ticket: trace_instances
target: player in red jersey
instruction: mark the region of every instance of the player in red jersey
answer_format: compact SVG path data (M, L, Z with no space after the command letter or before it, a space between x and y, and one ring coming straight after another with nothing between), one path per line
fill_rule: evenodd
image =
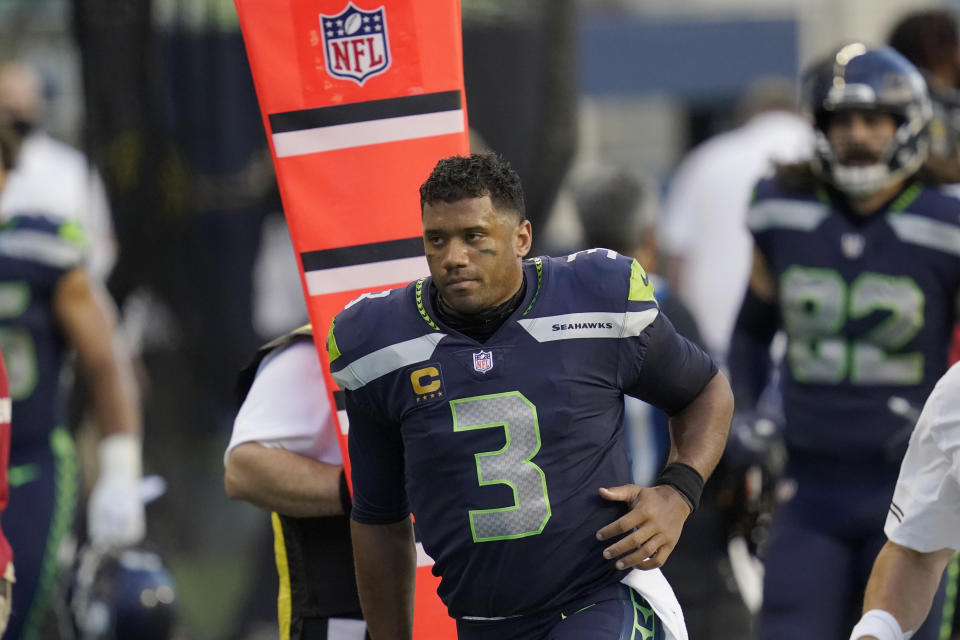
M9 493L7 473L10 449L12 402L10 397L8 376L2 354L0 351L0 514L4 511L8 501ZM11 609L12 584L14 580L13 553L0 525L0 588L0 636L2 636L7 626ZM12 161L10 148L4 143L5 137L0 133L0 192L5 181L8 163Z

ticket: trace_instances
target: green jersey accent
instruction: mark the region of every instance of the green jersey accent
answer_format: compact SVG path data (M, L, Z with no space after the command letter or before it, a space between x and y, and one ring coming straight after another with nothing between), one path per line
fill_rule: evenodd
M900 212L905 211L919 196L922 192L924 187L921 183L914 182L898 196L890 206L890 211Z
M633 260L631 267L631 274L628 298L631 301L655 301L655 295L653 283L637 260Z
M421 277L416 284L416 305L421 318L434 330L439 331L439 327L432 319L427 312L423 300L423 286L426 279Z
M334 332L335 321L331 323L328 333L327 342L327 349L330 362L332 362L341 356L341 354L337 344Z
M58 229L58 236L63 240L75 245L85 247L88 243L88 239L86 234L79 223L72 221L67 221L60 225Z
M537 278L537 287L529 304L522 315L526 316L533 308L537 300L542 286L543 274L543 265L541 257L537 257L533 259L536 270Z

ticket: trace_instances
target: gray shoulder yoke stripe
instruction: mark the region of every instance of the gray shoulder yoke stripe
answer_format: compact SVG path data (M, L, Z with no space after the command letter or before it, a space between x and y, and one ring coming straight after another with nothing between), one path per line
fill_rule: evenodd
M960 228L956 225L905 212L891 212L886 214L886 219L900 240L960 257Z
M332 372L332 377L343 390L355 390L380 377L401 368L430 358L438 343L448 334L432 332L422 336L381 348L356 360L337 372Z
M773 228L782 228L803 231L811 231L817 228L829 214L830 210L828 205L822 203L789 199L771 199L760 201L752 206L747 213L747 225L754 232L764 231Z
M82 265L85 254L84 249L50 234L33 230L13 230L0 235L0 253L8 256L46 264L58 268L67 269Z
M559 340L603 338L619 339L639 336L656 318L659 312L658 308L654 307L643 311L633 312L583 312L518 320L518 322L537 342L547 342Z

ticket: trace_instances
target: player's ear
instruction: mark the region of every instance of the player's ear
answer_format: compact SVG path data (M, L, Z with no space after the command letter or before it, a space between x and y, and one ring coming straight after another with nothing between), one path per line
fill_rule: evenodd
M523 220L517 226L514 232L514 245L516 257L521 258L525 257L530 250L532 243L532 227L529 220Z

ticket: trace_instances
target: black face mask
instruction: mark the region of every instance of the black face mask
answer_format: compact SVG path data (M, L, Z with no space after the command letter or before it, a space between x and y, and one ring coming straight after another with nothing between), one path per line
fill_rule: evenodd
M432 292L438 313L445 324L478 341L483 342L490 337L519 306L524 298L526 290L526 279L525 274L522 285L513 297L500 305L476 314L465 315L458 312L448 305L438 293L436 287L432 287Z
M11 126L15 133L22 139L26 138L31 133L32 133L36 126L34 122L20 118L14 118L11 122Z

